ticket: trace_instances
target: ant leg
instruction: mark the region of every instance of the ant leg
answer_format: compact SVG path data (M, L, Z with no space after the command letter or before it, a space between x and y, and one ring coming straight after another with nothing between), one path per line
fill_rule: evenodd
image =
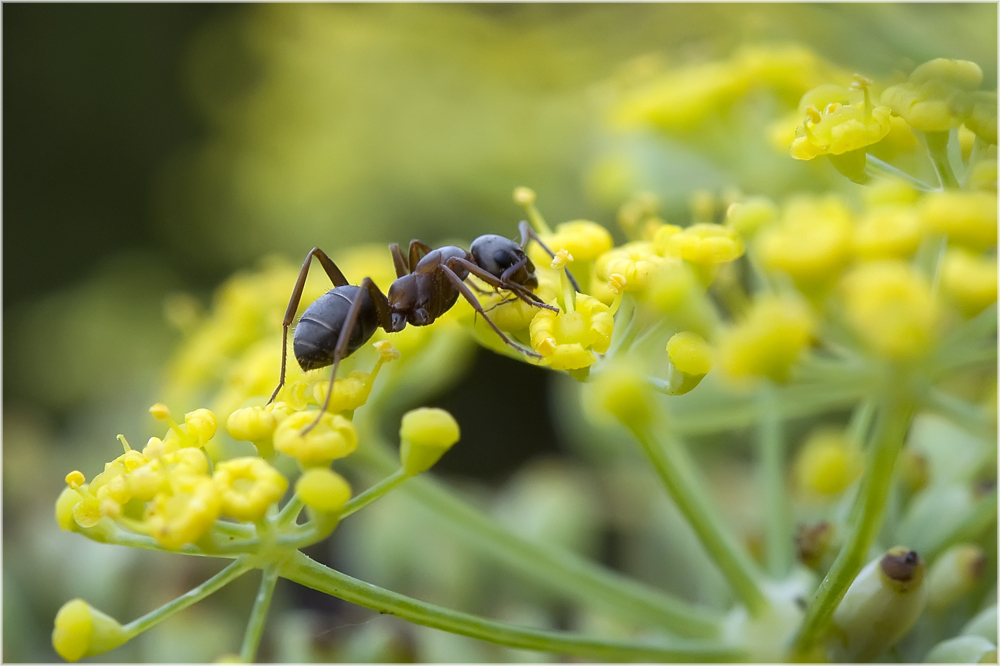
M496 325L487 315L473 293L469 289L453 270L446 265L442 265L440 269L466 299L478 314L482 315L487 322L505 343L522 353L528 356L541 359L543 357L536 352L525 349L511 341Z
M536 232L527 221L522 221L518 224L521 235L521 248L525 248L529 237L537 242L550 257L554 258L555 254L552 251L541 239ZM582 293L578 283L567 266L564 270L572 286L577 293Z
M323 250L316 247L307 254L299 273L288 304L282 325L283 330L281 364L279 382L268 401L268 405L273 402L278 392L284 384L286 373L287 347L287 336L289 327L299 306L305 283L311 263L311 259L315 256L320 262L328 276L336 287L344 286L349 284L346 278L336 265Z
M471 274L497 289L506 289L522 300L532 305L557 312L558 308L547 304L536 294L522 285L515 282L504 281L499 279L479 266L461 257L454 257L447 262L449 268L453 266L460 266Z
M393 260L397 278L400 278L410 273L410 268L397 243L392 243L389 247Z
M417 263L426 255L433 251L433 248L418 240L415 239L410 241L408 251L411 270L415 270Z
M357 323L363 300L363 296L366 291L376 309L380 326L388 332L391 328L391 319L387 299L370 278L366 277L362 282L359 290L351 304L340 332L334 352L331 374L327 394L323 404L315 420L300 432L303 437L318 424L329 406L333 392L339 362L348 355L347 348L353 331Z

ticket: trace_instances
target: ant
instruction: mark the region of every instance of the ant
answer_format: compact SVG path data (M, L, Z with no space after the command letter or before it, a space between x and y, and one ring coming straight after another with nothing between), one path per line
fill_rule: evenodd
M529 239L535 240L550 256L555 256L528 223L519 223L521 243L496 235L483 235L474 240L468 251L456 246L446 246L434 249L418 240L411 240L405 258L397 243L389 245L397 277L385 295L368 276L357 286L351 285L341 271L322 249L314 248L307 254L292 292L283 321L282 357L279 381L268 403L274 400L285 381L288 331L299 305L312 258L317 258L335 287L307 307L294 331L293 350L300 367L305 371L332 365L330 388L317 418L301 432L305 435L317 425L329 405L339 362L362 347L379 327L390 333L402 331L406 325L427 326L453 307L460 294L482 316L504 342L525 355L536 359L541 356L514 343L491 320L465 281L472 274L498 291L507 290L517 298L537 307L558 311L556 307L546 304L532 291L538 287L535 267L524 251ZM575 289L580 290L568 267L566 273Z

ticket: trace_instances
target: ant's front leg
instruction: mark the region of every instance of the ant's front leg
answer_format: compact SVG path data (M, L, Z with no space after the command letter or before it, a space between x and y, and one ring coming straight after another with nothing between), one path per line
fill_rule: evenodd
M299 273L288 304L282 324L282 343L281 364L278 384L268 401L268 405L274 400L284 383L286 375L287 345L288 328L291 324L300 303L306 280L311 264L311 259L315 256L320 262L331 281L335 287L345 286L349 284L346 278L340 270L324 251L316 247L307 254Z
M555 254L541 239L537 233L526 220L519 223L519 230L521 234L521 239L520 244L523 250L525 248L529 238L533 239L550 257L555 258ZM580 286L567 266L564 270L573 288L577 293L581 293Z
M505 282L476 264L460 257L454 257L448 261L448 267L460 266L471 274L497 289L503 289L509 291L522 300L534 306L559 312L557 307L547 304L536 294L522 285L515 282Z
M523 354L534 358L541 359L541 355L535 352L523 348L512 341L506 336L488 316L475 296L458 275L447 265L443 265L438 268L454 285L470 304L476 312L483 316L487 322L504 342Z

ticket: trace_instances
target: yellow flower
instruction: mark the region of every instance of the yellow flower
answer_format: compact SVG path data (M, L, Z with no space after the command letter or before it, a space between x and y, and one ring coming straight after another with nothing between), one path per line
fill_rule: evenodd
M268 508L281 499L287 488L289 482L283 476L263 459L255 457L242 457L219 463L212 478L221 496L221 514L238 520L256 522L263 518Z
M587 384L589 391L584 395L590 411L598 416L608 414L616 418L624 425L643 426L651 422L657 411L656 404L652 389L644 374L632 365L619 362L603 369Z
M984 192L946 191L931 193L924 198L920 207L920 214L929 229L947 235L950 241L976 249L986 249L996 245L997 237L997 198L995 194Z
M989 144L997 145L997 92L990 92L978 91L972 95L973 109L965 120L966 127L982 140Z
M239 441L257 441L269 439L277 426L278 420L274 413L261 406L253 406L233 411L227 420L226 428L231 437Z
M712 115L714 110L730 105L746 90L750 82L740 67L735 67L729 62L713 62L677 68L625 95L612 112L611 121L613 126L625 128L650 124L656 125L668 132L688 130Z
M457 422L446 410L425 407L408 411L402 418L399 434L400 438L400 456L403 469L409 475L415 475L428 469L436 463L444 453L460 439L460 431Z
M671 365L668 370L667 383L664 392L670 395L681 395L689 392L699 385L704 376L711 370L713 359L712 351L707 342L697 333L686 331L671 336L666 348Z
M863 457L861 451L842 431L822 429L812 433L796 456L794 467L796 481L799 488L808 494L823 496L831 496L839 494L860 476L863 466Z
M554 369L571 370L590 366L596 359L594 352L603 353L607 351L613 330L614 320L609 307L593 297L577 293L574 311L563 310L558 313L547 310L539 310L529 326L532 347L544 357L547 364Z
M844 276L842 283L847 319L854 331L877 353L896 360L912 359L926 353L937 336L938 309L930 286L925 279L902 261L879 261L860 265Z
M686 374L694 376L705 376L712 368L712 352L707 342L699 335L689 331L678 333L671 337L667 344L667 351L671 362L677 369Z
M732 204L728 209L726 215L726 225L732 229L743 238L752 238L761 230L778 219L778 209L774 202L762 196L748 198L742 201Z
M74 487L68 487L63 489L56 503L55 512L56 519L61 529L68 531L76 531L78 524L75 519L74 514L74 508L84 500L84 496Z
M768 377L776 381L784 381L788 376L792 367L811 342L815 325L814 318L806 307L799 302L788 298L765 296L756 300L744 320L720 336L717 347L718 366L729 377L736 380L749 378Z
M871 210L861 218L854 234L854 250L861 259L902 258L913 255L920 243L924 226L915 207L902 205L886 205Z
M796 137L791 144L790 153L794 159L809 160L821 155L840 155L861 149L881 141L890 131L890 109L886 106L873 106L868 91L868 82L862 77L855 77L856 87L862 91L864 98L853 104L845 104L842 100L847 97L847 91L839 92L828 86L807 96L810 101L831 100L820 106L806 105L806 118L796 131Z
M709 266L733 261L743 255L744 248L742 242L733 230L721 225L705 223L697 223L675 233L667 224L654 234L653 242L657 252L662 255L678 257L692 263Z
M300 432L315 420L317 411L303 411L290 415L279 424L274 434L274 444L276 449L297 459L303 467L323 466L329 464L332 460L344 457L353 452L357 446L357 436L353 424L341 415L327 413L323 414L318 424L304 436Z
M65 661L77 661L84 657L99 655L110 651L128 641L130 637L120 623L113 618L95 609L81 599L74 599L64 604L57 613L52 634L52 643L55 650Z
M800 197L787 202L780 225L770 227L759 235L756 249L762 265L766 270L787 273L804 292L820 287L837 277L849 261L852 249L853 231L852 215L840 198L831 195L823 198Z
M919 66L910 74L909 81L885 88L880 101L905 120L914 129L922 131L946 131L959 125L971 111L973 103L972 93L982 82L982 71L975 63L959 60L935 59Z
M591 261L612 248L613 240L610 232L602 226L594 222L585 220L575 220L556 225L554 233L542 234L541 238L555 254L564 249L573 257L573 261L578 263ZM551 258L535 243L529 243L528 253L531 260L538 266L547 266Z
M149 501L158 493L167 488L171 478L175 477L198 476L206 475L208 471L208 461L203 451L199 448L184 448L171 453L167 453L138 468L128 476L128 490L132 496L142 501Z
M941 283L943 288L958 304L963 313L969 316L977 314L991 304L997 302L997 260L995 256L985 257L957 248L949 248L944 258L941 273Z
M297 481L295 487L295 491L301 500L310 508L321 513L333 513L339 510L351 497L352 491L347 481L338 474L325 467L314 467L304 471Z
M152 537L165 547L175 549L198 540L211 528L219 516L221 508L221 498L217 488L210 477L204 475L188 474L172 474L167 484L154 497L152 506L147 510L146 523Z
M604 253L597 260L595 267L597 277L601 280L607 282L612 274L616 273L624 277L626 281L625 289L629 292L642 291L647 287L651 278L662 265L669 262L657 253L654 244L648 241L633 241Z

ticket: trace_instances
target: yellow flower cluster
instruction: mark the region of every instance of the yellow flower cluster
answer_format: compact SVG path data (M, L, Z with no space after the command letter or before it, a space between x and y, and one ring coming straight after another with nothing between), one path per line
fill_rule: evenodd
M126 451L87 484L81 472L74 472L67 476L67 486L57 502L56 517L62 529L75 530L95 527L103 519L109 519L134 532L150 536L165 548L174 549L198 542L221 517L255 523L284 496L288 481L266 461L256 457L242 457L221 462L210 472L210 459L204 447L216 434L216 419L212 412L203 408L187 414L183 424L176 424L161 403L150 409L155 415L169 422L171 428L163 438L152 437L141 452L131 449L122 437Z

